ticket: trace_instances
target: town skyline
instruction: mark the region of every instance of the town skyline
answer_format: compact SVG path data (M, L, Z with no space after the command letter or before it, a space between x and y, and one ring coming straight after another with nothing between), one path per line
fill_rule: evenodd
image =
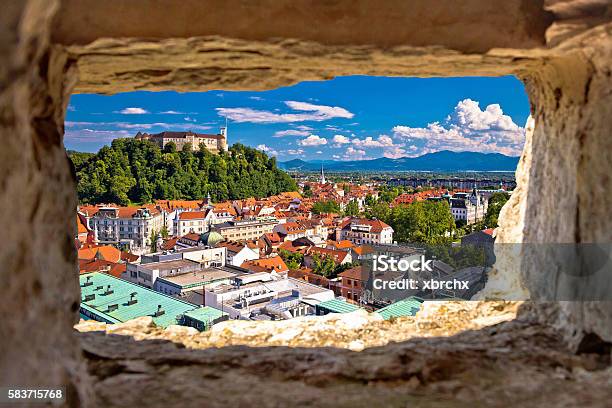
M413 157L444 150L500 153L510 156L519 156L524 142L524 125L529 114L529 105L522 83L514 77L486 78L430 78L342 77L328 81L299 83L294 86L259 92L235 91L213 91L197 93L155 92L130 92L111 96L93 95L73 95L66 116L65 147L71 150L94 152L116 138L134 137L137 132L187 131L215 134L228 122L228 144L241 143L258 149L283 161L294 159L352 161L385 157L390 158Z

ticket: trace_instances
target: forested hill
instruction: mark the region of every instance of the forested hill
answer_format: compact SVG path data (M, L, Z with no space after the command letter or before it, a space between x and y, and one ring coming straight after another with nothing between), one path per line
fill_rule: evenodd
M146 203L158 199L203 199L208 193L215 202L231 199L238 199L250 197L263 197L297 189L295 182L285 173L277 168L276 159L252 148L239 144L233 145L228 152L217 155L211 153L203 147L197 151L185 150L178 152L173 144L167 145L163 151L154 143L125 138L114 140L110 147L105 146L92 156L76 152L68 152L75 166L78 183L77 190L80 203L114 203L125 205L132 203Z

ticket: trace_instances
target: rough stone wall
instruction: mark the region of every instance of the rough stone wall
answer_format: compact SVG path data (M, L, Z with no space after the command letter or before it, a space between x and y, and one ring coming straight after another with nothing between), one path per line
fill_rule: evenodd
M384 8L378 1L288 2L184 1L180 8L163 1L63 1L54 25L50 21L60 1L16 0L3 3L0 24L0 128L3 144L0 154L0 221L6 238L0 250L0 316L0 379L3 384L68 384L73 404L88 388L72 381L70 374L79 371L78 347L69 330L76 320L79 297L73 245L75 198L74 183L62 144L63 116L70 91L110 93L138 89L160 90L267 89L307 80L321 80L348 74L411 76L499 75L516 74L526 82L536 127L521 161L519 193L505 210L500 239L506 242L611 242L610 196L611 140L609 134L611 102L610 47L612 8L607 0L492 1L488 0L442 1L389 2ZM557 324L576 348L586 332L611 341L611 309L604 303L562 303L535 307L542 321ZM536 262L516 281L516 275L503 278L533 292L539 280L560 278L541 275L544 267Z
M66 386L69 402L77 399L77 386L72 381L72 373L78 369L78 346L70 333L75 322L79 299L74 241L75 181L62 143L64 110L70 73L64 72L65 54L53 51L49 41L50 20L59 4L54 1L39 0L3 3L0 15L0 130L0 208L0 224L4 233L0 252L0 385L5 386Z
M612 57L611 26L597 27L589 36L577 36L563 46L582 50L575 57L554 60L532 75L526 82L535 112L536 131L533 136L532 157L527 190L534 193L526 195L526 208L523 243L612 243L612 223L610 219L610 209L612 205L612 139L610 130L612 114L612 86L611 67ZM577 285L574 277L561 272L564 257L541 257L541 248L528 246L523 259L523 279L535 297L567 299L610 299L612 288L609 269L581 279L589 283ZM564 330L567 339L576 349L585 335L591 333L608 342L612 342L612 302L563 302L541 305L540 314L543 320L553 323Z

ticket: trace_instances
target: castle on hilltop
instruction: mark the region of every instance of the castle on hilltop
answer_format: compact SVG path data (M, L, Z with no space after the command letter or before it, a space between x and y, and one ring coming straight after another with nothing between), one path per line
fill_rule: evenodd
M176 146L176 150L182 151L185 144L190 143L193 150L199 150L202 145L206 147L210 152L217 154L222 151L228 151L227 134L227 127L222 127L218 134L202 134L189 131L178 132L176 131L166 131L155 134L151 134L139 132L134 137L139 140L149 140L159 145L163 149L168 143L173 142Z

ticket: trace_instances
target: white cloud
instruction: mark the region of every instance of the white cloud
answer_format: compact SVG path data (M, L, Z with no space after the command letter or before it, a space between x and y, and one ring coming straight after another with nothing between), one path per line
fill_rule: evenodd
M183 119L188 122L196 122L196 119L189 117L184 117Z
M350 143L350 139L347 137L343 135L334 135L333 139L334 145L335 143L334 147L340 147L341 145Z
M257 96L250 96L249 99L254 100L260 101L264 100L264 98Z
M68 129L77 129L85 127L91 128L95 128L102 130L109 128L116 128L127 129L142 130L146 131L157 128L158 129L169 129L183 131L191 130L194 131L198 130L200 131L212 129L211 127L192 123L168 123L164 122L146 123L113 122L84 122L66 121L64 126Z
M394 146L394 143L390 136L384 135L380 135L376 140L371 137L367 137L364 139L360 139L356 138L352 140L352 144L357 147L365 148L380 147L390 147Z
M216 108L219 115L227 118L236 122L265 123L286 123L308 121L322 121L334 118L351 118L355 115L342 107L335 107L323 105L317 105L305 102L293 101L286 101L284 102L291 110L308 113L276 113L269 111L261 110L257 110L250 108Z
M324 152L322 151L316 151L316 154L321 154Z
M327 143L327 139L319 137L319 136L313 134L302 140L298 141L299 146L315 146L326 145Z
M335 159L341 159L341 156L337 155L333 155L332 158Z
M150 113L146 110L142 108L138 107L127 107L118 112L126 115L131 114L146 114Z
M406 150L400 147L396 146L390 148L386 148L383 152L383 156L388 158L395 159L407 156L406 151Z
M256 149L267 153L270 155L277 156L278 154L278 152L272 148L264 144L261 144L257 146Z
M291 149L286 151L286 153L289 155L302 155L304 154L304 150L302 149Z
M324 127L328 130L336 132L346 132L345 130L336 126L332 125L327 125Z
M158 112L161 114L178 115L186 114L183 112L176 111L170 110L166 111Z
M288 129L289 130L279 131L275 132L273 136L274 137L276 138L290 136L306 136L310 135L311 132L310 132L306 130L302 130Z
M344 154L343 153L342 159L347 160L364 160L366 157L366 151L361 149L356 149L351 146L349 146Z
M315 130L312 127L304 125L298 125L293 127L297 128L296 129L304 131L310 131Z
M423 127L397 126L393 127L394 137L411 143L412 155L416 155L443 150L462 151L495 152L513 156L521 155L525 137L525 129L515 124L510 116L504 114L499 104L492 104L481 110L478 102L466 98L458 103L451 114L445 119L444 123L432 122Z

